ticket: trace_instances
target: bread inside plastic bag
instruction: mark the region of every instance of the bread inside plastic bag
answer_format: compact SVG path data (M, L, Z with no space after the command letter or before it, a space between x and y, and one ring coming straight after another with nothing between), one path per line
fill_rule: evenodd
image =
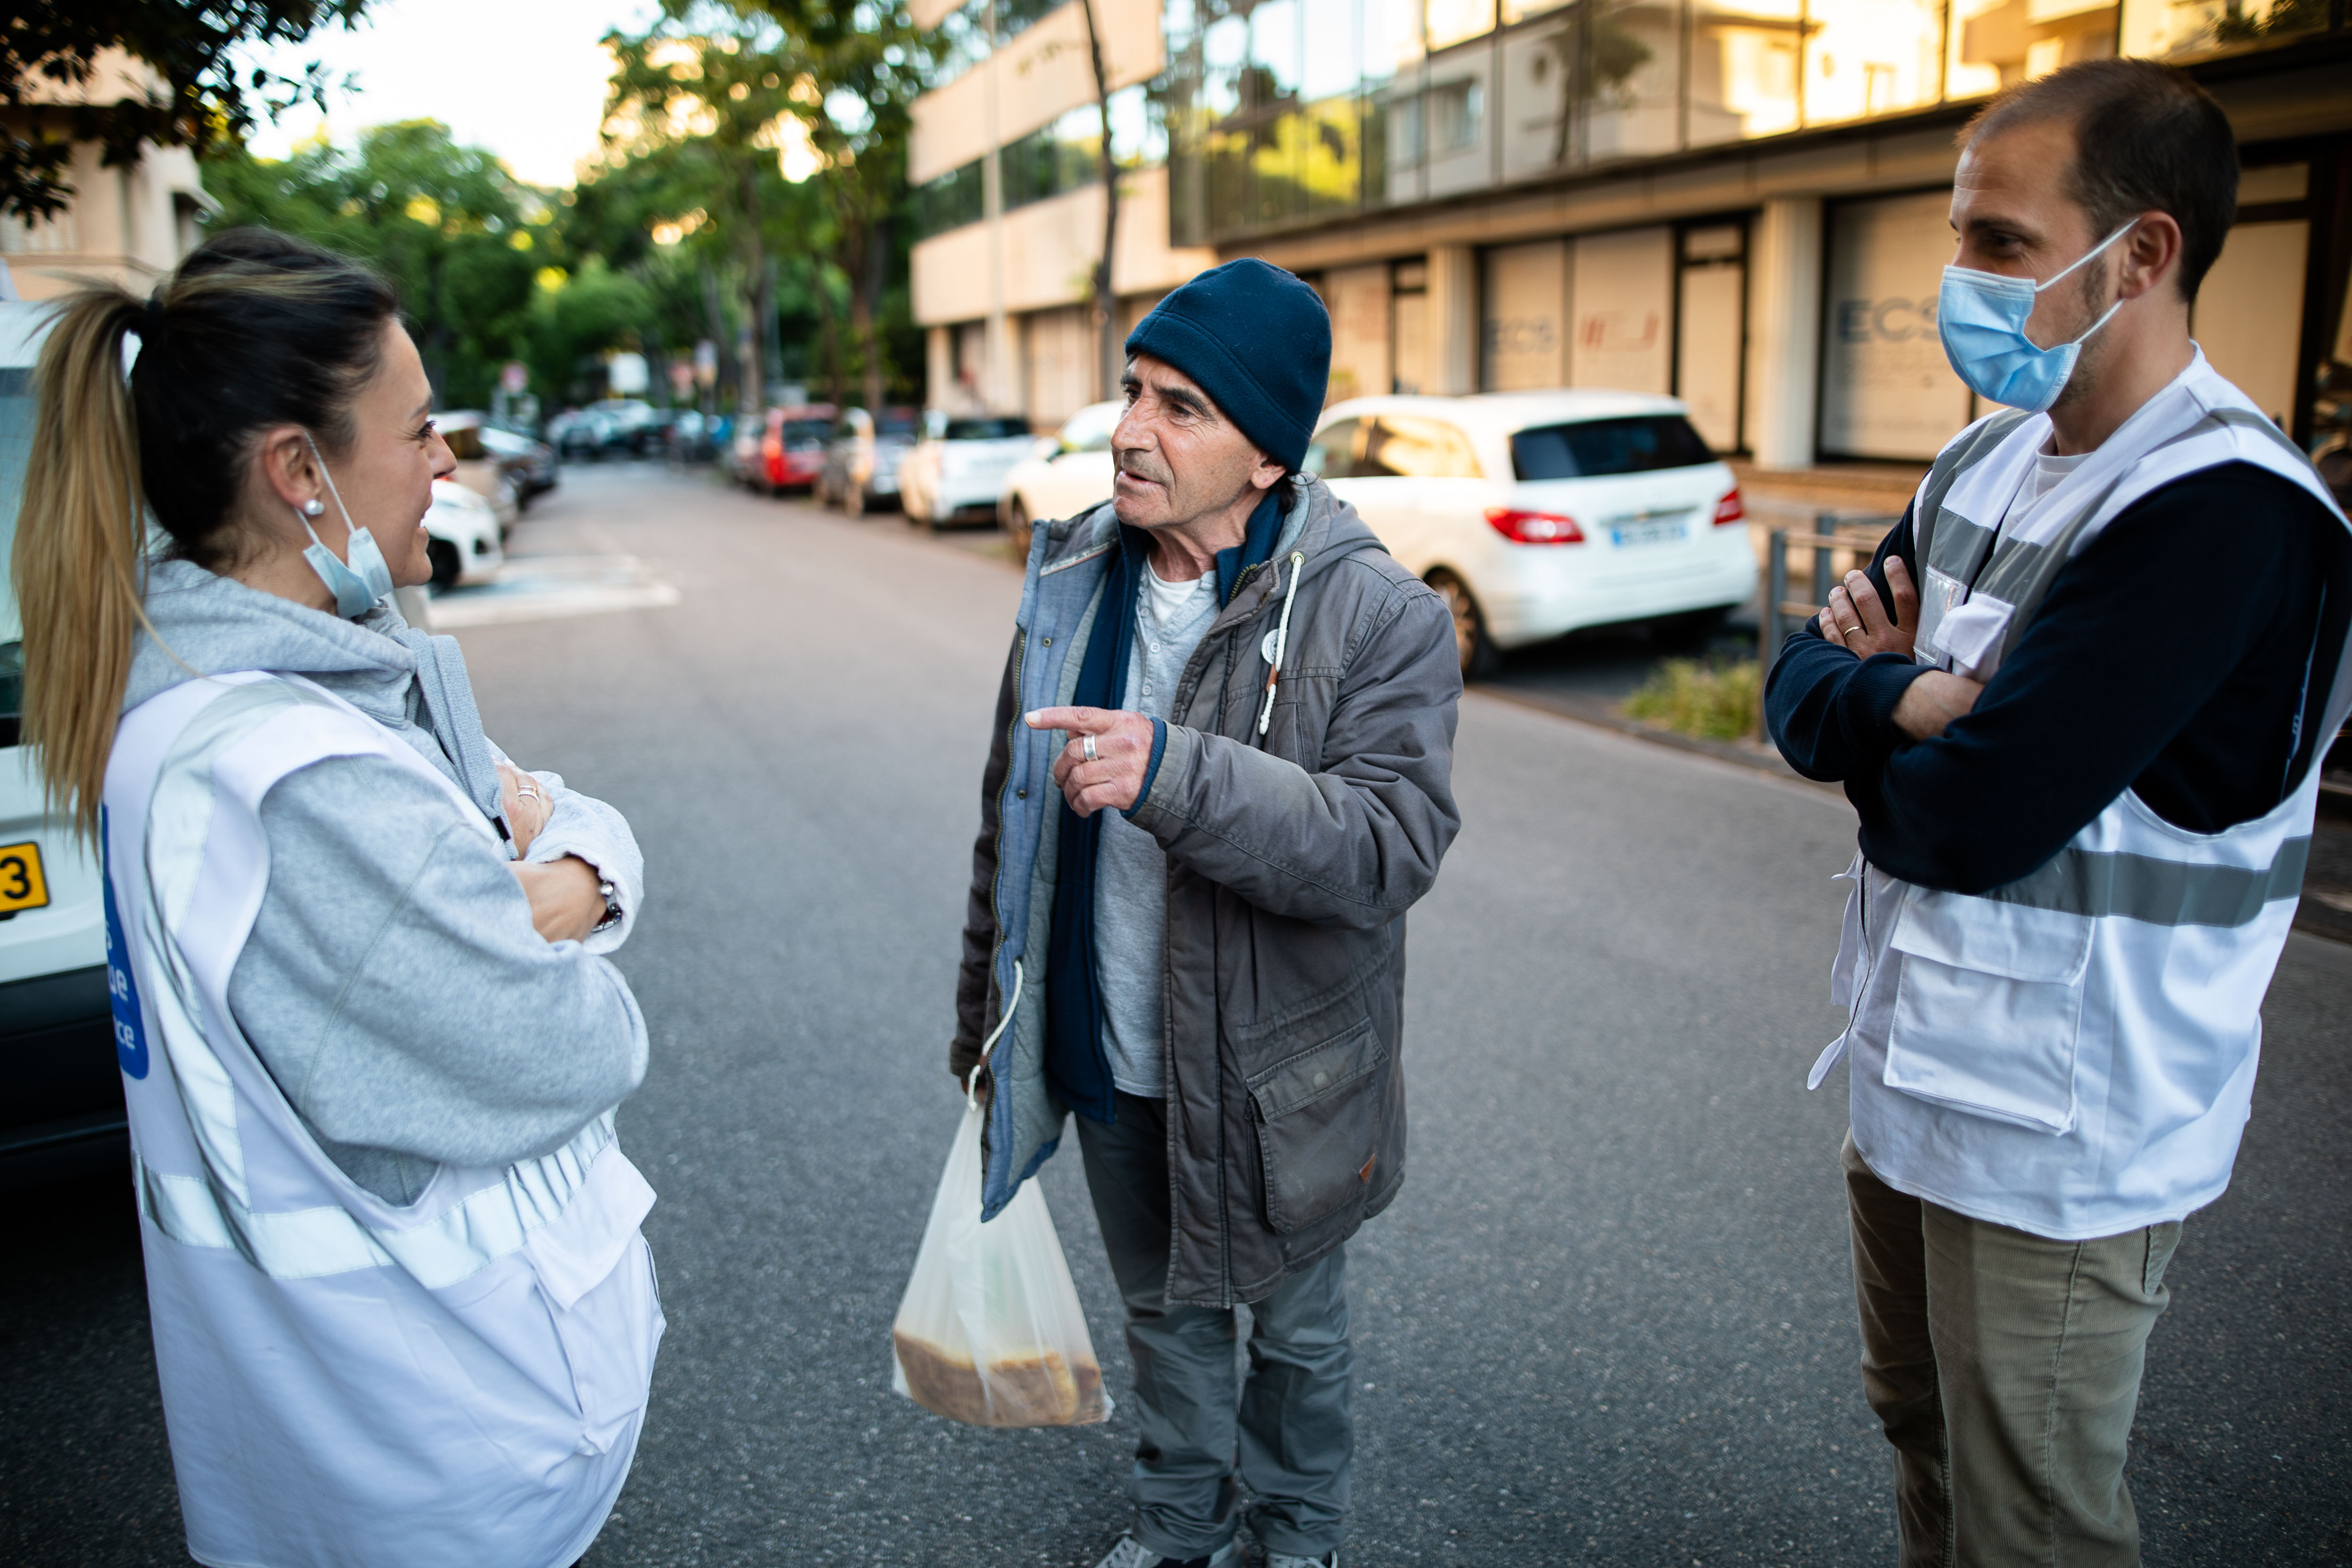
M940 1415L976 1426L1006 1427L1088 1424L1107 1420L1110 1409L1088 1331L1043 1193L1030 1180L993 1220L981 1223L982 1111L969 1108L953 1142L910 1281L893 1328L895 1390Z

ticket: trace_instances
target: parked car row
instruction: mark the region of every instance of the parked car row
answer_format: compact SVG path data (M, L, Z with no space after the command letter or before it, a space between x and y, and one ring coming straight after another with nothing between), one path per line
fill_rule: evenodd
M1696 644L1754 593L1758 567L1735 478L1688 423L1686 405L1670 397L1592 389L1456 396L1376 396L1339 403L1323 414L1304 465L1358 510L1394 556L1447 600L1465 674L1485 673L1501 652L1598 625L1647 620L1675 639ZM1114 470L1111 438L1123 405L1106 402L1078 410L1054 437L1006 471L1000 500L1004 525L1020 535L1035 521L1067 517L1111 497Z
M658 409L640 398L612 398L559 413L547 422L547 439L564 458L650 458L667 455L677 411Z
M1343 401L1324 412L1303 466L1357 510L1397 560L1445 599L1465 675L1488 671L1501 652L1598 625L1646 621L1668 638L1696 646L1754 591L1758 567L1735 478L1689 423L1686 405L1670 396L1598 390L1561 390L1454 396L1383 395ZM1113 438L1125 405L1107 401L1078 409L1053 437L1034 437L1020 417L811 407L772 410L756 454L738 440L738 479L770 493L803 488L852 515L897 500L911 522L930 527L995 521L1018 536L1040 521L1072 516L1111 498L1115 475Z

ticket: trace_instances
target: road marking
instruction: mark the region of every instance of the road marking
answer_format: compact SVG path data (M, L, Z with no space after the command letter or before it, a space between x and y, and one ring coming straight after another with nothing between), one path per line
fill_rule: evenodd
M488 584L456 589L431 598L429 611L433 630L449 630L533 620L672 606L681 600L677 587L646 575L635 556L615 553L577 556L530 556L509 559Z

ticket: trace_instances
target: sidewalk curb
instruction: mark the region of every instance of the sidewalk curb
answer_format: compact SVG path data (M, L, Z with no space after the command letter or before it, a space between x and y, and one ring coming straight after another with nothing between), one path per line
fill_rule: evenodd
M1546 693L1482 682L1465 689L1675 750L1706 756L1785 782L1798 784L1843 799L1840 786L1804 778L1773 752L1752 750L1725 742L1696 738L1626 717L1604 700L1570 694Z

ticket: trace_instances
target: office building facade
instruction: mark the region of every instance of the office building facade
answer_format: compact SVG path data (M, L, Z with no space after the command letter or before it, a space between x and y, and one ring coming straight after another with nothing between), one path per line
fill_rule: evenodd
M1780 469L1840 459L1923 460L1979 410L1945 363L1933 323L1958 128L1999 87L2079 60L2125 54L2183 64L2231 112L2245 164L2239 224L2199 300L2194 330L2217 364L2305 442L2326 423L2328 366L2352 378L2345 286L2352 265L2352 29L2340 2L2288 0L2250 10L2219 0L1169 0L1158 17L1157 60L1136 46L1138 185L1163 195L1164 213L1131 202L1161 268L1137 292L1170 286L1187 267L1260 255L1316 281L1335 318L1332 397L1393 389L1448 393L1564 385L1612 386L1679 395L1710 444ZM1075 0L1029 30L1083 18Z

